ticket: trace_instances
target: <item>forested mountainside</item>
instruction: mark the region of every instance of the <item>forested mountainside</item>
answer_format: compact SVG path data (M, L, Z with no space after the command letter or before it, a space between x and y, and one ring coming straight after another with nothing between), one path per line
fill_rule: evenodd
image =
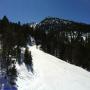
M37 44L35 45L40 45L42 50L63 60L72 64L74 64L84 68L88 70L90 70L90 26L89 24L79 23L72 21L61 19L53 17L48 17L46 18L36 25L35 24L31 25L27 24L21 24L20 22L16 23L10 22L6 16L4 16L0 21L0 63L0 69L6 73L7 74L6 76L12 75L13 78L9 78L10 80L13 79L13 82L10 83L14 84L15 76L16 78L17 74L15 67L15 62L17 61L20 65L23 61L27 65L29 63L32 73L33 71L32 65L33 67L31 53L28 50L27 44L32 45L35 43ZM23 60L22 62L22 57L21 59L22 53L21 48L25 47L25 51L24 55ZM34 41L32 41L32 38L34 38Z
M52 17L46 17L45 19L41 21L38 25L39 27L43 27L44 31L45 29L50 30L68 30L66 31L70 30L68 31L73 30L78 31L76 30L86 32L90 30L90 25L88 24L77 22L63 19Z
M90 25L88 24L80 23L72 21L62 19L53 17L48 17L43 20L39 23L33 27L33 24L32 27L28 24L20 24L20 22L16 23L10 22L6 16L4 16L0 21L0 33L1 51L1 56L5 58L5 55L9 55L7 52L11 54L12 54L13 57L16 57L16 53L19 58L20 56L20 48L22 47L26 47L28 43L29 44L32 45L31 41L32 43L31 37L33 37L35 39L36 45L41 45L41 49L46 52L55 56L65 61L69 61L67 62L80 66L89 70L90 70ZM16 49L17 47L17 51Z
M68 62L79 66L87 69L90 70L90 25L88 24L80 23L72 21L56 18L50 17L49 17L47 18L46 18L42 21L36 26L35 35L36 45L41 44L41 48L46 52L51 54L63 60Z

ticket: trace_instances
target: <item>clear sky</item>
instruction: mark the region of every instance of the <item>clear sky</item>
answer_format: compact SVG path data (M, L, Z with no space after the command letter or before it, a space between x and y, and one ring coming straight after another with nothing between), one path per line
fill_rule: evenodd
M5 15L12 21L16 22L21 21L23 23L30 22L35 21L33 22L38 22L45 18L45 17L49 16L53 16L66 19L77 21L81 22L90 23L90 0L0 0L0 18L1 18Z

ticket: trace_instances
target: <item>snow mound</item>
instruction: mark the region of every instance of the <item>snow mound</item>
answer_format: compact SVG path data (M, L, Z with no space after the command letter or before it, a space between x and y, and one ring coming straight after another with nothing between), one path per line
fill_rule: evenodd
M30 50L32 54L33 62L34 73L29 72L26 67L25 64L22 64L20 67L17 63L16 65L18 72L18 76L17 80L18 90L90 90L90 73L83 69L79 67L72 65L61 60L55 57L43 52L38 49L36 49L36 46L32 46L34 47L29 47Z

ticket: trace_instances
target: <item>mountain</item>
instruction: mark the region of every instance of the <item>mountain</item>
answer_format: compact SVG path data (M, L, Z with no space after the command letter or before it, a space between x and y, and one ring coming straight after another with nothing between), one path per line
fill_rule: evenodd
M37 24L35 32L35 37L36 45L41 45L42 50L45 51L45 52L55 56L62 60L67 61L72 64L74 64L78 66L80 66L90 71L90 25L88 24L72 21L58 18L52 17L47 17L38 24Z
M77 30L86 31L90 31L90 24L80 23L82 22L77 22L69 20L59 18L55 17L46 17L46 18L42 20L39 24L37 24L38 27L43 29L46 30L44 29L51 30L68 30L66 29L73 30Z
M38 49L36 49L36 46L29 47L30 50L33 58L33 67L34 71L33 75L29 70L29 73L25 65L23 64L19 66L17 63L16 65L18 73L17 83L18 87L18 90L90 90L90 72L88 72L85 70L79 67L72 65L57 58L42 51Z
M46 17L45 19L40 22L40 24L50 23L51 24L56 24L54 23L59 24L60 23L69 24L73 23L73 21L62 19L55 17Z
M29 24L25 24L21 25L20 23L13 23L8 20L5 16L0 22L0 39L1 45L0 54L1 52L0 59L0 90L50 90L89 90L90 88L90 84L89 86L90 80L90 73L86 71L87 70L89 70L90 72L90 25L68 21L63 20L58 18L47 18L40 23L35 26L35 28L31 28ZM36 49L34 45L28 49L27 44L32 45L36 44L36 47L41 46L40 49L42 50ZM81 67L87 69L85 70L84 70L80 68ZM74 66L74 65L81 66L78 67ZM29 49L30 49L31 52L29 52ZM68 64L67 62L72 63ZM84 39L83 35L85 35ZM33 58L33 62L32 64L32 60ZM58 57L59 59L55 58ZM73 65L71 65L71 64L75 64ZM55 55L53 56L50 55Z

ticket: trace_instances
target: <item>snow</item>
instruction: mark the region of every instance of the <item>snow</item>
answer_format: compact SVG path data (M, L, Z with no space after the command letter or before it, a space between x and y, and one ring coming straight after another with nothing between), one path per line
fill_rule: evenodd
M90 90L90 72L87 71L79 67L72 65L57 58L42 51L38 49L36 49L36 46L29 47L30 50L32 55L33 61L34 74L27 70L27 69L25 65L25 64L20 65L20 67L17 63L16 65L18 72L18 76L17 80L18 90Z
M2 75L0 72L0 90L17 90L17 87L15 85L13 86L10 85L10 82L9 84L7 78L5 78L4 74L5 76L4 72L5 73L3 70Z

